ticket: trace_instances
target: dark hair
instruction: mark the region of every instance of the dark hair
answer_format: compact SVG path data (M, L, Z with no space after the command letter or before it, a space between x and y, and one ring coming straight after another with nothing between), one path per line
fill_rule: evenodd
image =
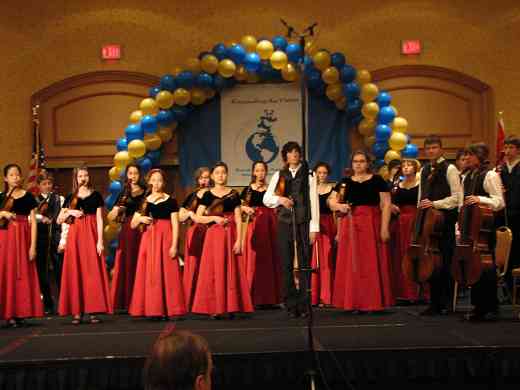
M194 172L193 176L195 183L195 184L198 188L199 182L199 180L203 173L206 172L211 173L211 169L210 168L206 166L204 166L197 168ZM210 178L210 182L211 184L211 180Z
M148 184L153 174L158 173L162 176L163 181L163 185L161 189L163 191L165 191L167 180L166 174L163 170L158 168L153 168L155 169L151 169L147 174L145 179L146 185L149 189L149 184Z
M48 180L54 183L54 178L52 174L46 170L44 169L43 168L37 178L37 183L40 184L44 181L47 180Z
M79 172L82 171L86 171L88 174L88 168L86 165L82 165L84 166L77 167L73 169L73 179L72 188L73 192L76 192L78 189L79 188L77 178ZM91 189L93 187L89 176L89 181L87 185L87 188Z
M323 167L327 170L328 174L330 174L331 170L331 168L329 164L325 162L321 161L320 161L315 164L313 171L316 172L318 168Z
M301 157L302 151L301 147L297 142L293 141L290 141L283 145L281 153L282 155L282 159L286 164L287 160L287 154L295 150L297 150Z
M254 174L254 170L257 164L259 164L263 165L265 170L266 170L266 174L268 171L268 164L265 162L261 160L256 160L258 161L253 162L251 170L251 184L255 182L256 181L256 177Z
M465 150L466 150L466 154L471 154L476 156L480 162L480 163L484 163L487 162L489 155L489 147L483 142L477 142L479 143L474 143L467 146Z
M201 375L208 375L210 363L210 354L207 342L200 336L184 330L174 330L172 329L160 335L154 344L150 355L145 362L144 373L144 386L145 390L168 390L172 389L181 390L190 390L194 389L197 377Z
M504 141L504 145L511 145L515 146L520 149L520 137L513 135L511 135L507 137L506 138Z
M463 147L462 149L458 149L456 154L455 158L456 162L458 160L466 154L466 151Z
M397 159L392 159L388 164L388 171L390 171L395 168L401 166L401 160Z
M424 147L431 145L437 144L438 145L442 148L442 142L441 138L437 135L431 134L432 135L428 135L424 140Z
M352 166L353 162L355 156L360 155L364 156L367 162L367 172L371 172L372 170L372 159L369 153L366 151L362 149L358 149L352 153L350 161L350 162Z
M226 173L228 172L228 168L227 164L221 161L219 161L212 167L211 172L212 173L214 172L216 168L220 167L224 167L226 171Z
M139 174L139 178L137 183L141 188L145 188L146 186L144 182L143 177L141 170L141 169L138 164L134 163L131 163L127 165L125 169L125 182L124 180L125 185L128 185L129 183L128 176L128 172L130 168L135 168L138 170Z
M18 171L20 175L22 175L22 171L20 166L17 164L12 163L5 166L3 170L4 182L4 192L7 193L8 191L8 185L7 181L5 181L6 176L7 178L8 173L11 168L16 168Z

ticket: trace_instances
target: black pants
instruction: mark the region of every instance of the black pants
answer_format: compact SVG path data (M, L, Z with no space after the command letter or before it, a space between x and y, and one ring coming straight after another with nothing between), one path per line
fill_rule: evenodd
M489 312L495 312L498 310L497 287L497 282L496 267L494 266L491 268L483 271L478 282L473 285L471 289L471 302L474 306L474 311L479 314L485 314Z
M288 224L280 221L278 223L278 247L282 265L282 272L285 302L288 311L295 311L306 312L309 299L309 273L305 272L299 272L299 289L296 288L293 271L294 253L293 230L292 224ZM298 258L298 264L300 268L309 268L310 258L309 223L296 224L296 234Z
M56 251L56 247L53 242L49 242L49 235L45 233L40 234L40 230L39 233L37 243L37 255L36 262L39 281L41 293L42 293L44 306L46 310L52 310L54 307L55 299L57 302L57 284L59 281L57 274L58 265L56 259L57 255Z

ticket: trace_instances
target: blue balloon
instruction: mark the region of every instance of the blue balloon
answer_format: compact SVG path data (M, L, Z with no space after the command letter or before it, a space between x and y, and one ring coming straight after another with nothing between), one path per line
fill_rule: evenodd
M343 83L349 83L353 82L356 78L357 73L355 69L355 68L350 65L346 64L347 65L342 66L340 70L340 78Z
M355 99L360 96L359 95L360 93L360 89L359 85L355 82L349 82L351 83L343 84L343 93L347 98L347 100Z
M114 263L115 259L114 254L110 253L105 256L105 262L111 267Z
M321 73L317 70L311 71L307 78L307 84L310 90L320 87L320 85L324 83L321 77Z
M272 67L269 61L265 60L263 62L262 60L261 66L257 73L259 73L258 74L262 80L271 80L272 76L272 75L271 71Z
M260 57L257 53L253 52L251 53L247 53L244 60L244 66L247 71L252 73L256 72L260 69L261 65L261 59Z
M126 137L121 137L117 140L116 145L117 152L118 151L126 151L128 148L128 143Z
M407 144L403 150L401 152L402 157L409 158L417 158L419 153L418 147L414 144Z
M141 128L143 129L144 133L151 134L155 133L158 129L158 122L156 118L151 115L147 115L142 118L141 123Z
M380 125L376 126L375 133L376 142L385 142L390 138L392 131L390 127L385 124L378 124Z
M138 164L143 174L147 173L152 167L153 165L152 160L148 157L144 157L137 160L137 164Z
M386 91L381 91L378 95L376 99L376 101L378 104L380 108L388 106L391 104L391 95Z
M116 200L117 200L115 196L111 195L110 195L105 198L105 204L107 209L110 210L114 205Z
M160 81L160 87L162 90L166 90L171 92L175 91L176 87L176 81L174 76L170 74L163 75Z
M212 52L219 60L225 59L227 55L227 51L226 46L222 43L218 43L213 47Z
M173 106L171 110L175 120L179 123L183 122L187 119L188 115L188 110L186 107L182 106Z
M139 139L137 140L142 140L144 137L144 132L140 125L138 124L131 124L125 129L125 133L128 144L129 143L134 140Z
M109 191L113 196L117 196L122 189L122 185L120 181L114 180L113 182L112 180L109 186Z
M321 84L320 84L316 87L312 89L310 89L311 94L312 94L315 96L324 96L326 92L326 84L322 82Z
M150 151L144 156L147 158L151 161L152 165L155 165L159 164L161 155L161 149L159 149L154 151Z
M275 36L272 40L273 45L276 51L277 50L285 51L286 48L288 43L285 37L281 36Z
M348 104L347 105L347 112L348 110L350 116L353 117L358 116L361 112L362 105L362 101L359 99L355 98L351 100L347 99Z
M109 243L109 248L113 250L116 250L118 248L119 244L119 240L117 238L115 239L110 242Z
M233 45L227 49L228 56L236 65L240 65L243 63L247 53L243 46L239 44L235 44Z
M385 125L390 123L394 120L395 116L395 112L393 108L389 106L384 106L386 107L381 108L378 114L378 123L382 124L386 124Z
M234 77L230 77L230 78L225 79L225 88L231 88L235 86L238 82ZM193 106L190 107L194 108Z
M384 158L385 155L388 148L388 144L385 142L376 142L372 147L372 151L374 155L377 159L380 159Z
M384 164L385 166L385 162L383 158L379 158L381 159L377 159L374 163L375 168L378 169L382 167Z
M203 72L202 72L197 76L196 81L196 85L202 88L212 88L213 86L213 78L210 74Z
M177 76L176 80L177 88L191 89L194 85L194 76L192 72L188 71L183 71Z
M225 78L219 75L215 75L214 78L214 82L213 82L215 90L219 92L223 91L226 86L226 83Z
M161 88L158 86L154 86L149 89L149 96L153 98L155 98L157 94L161 91Z
M291 43L287 45L286 49L286 53L290 62L298 63L301 60L302 56L302 49L300 45L296 43Z
M171 110L160 110L156 117L157 122L162 126L166 127L170 125L174 122L174 116Z
M339 69L344 66L346 62L346 58L345 57L342 53L336 52L331 55L331 64L335 67Z

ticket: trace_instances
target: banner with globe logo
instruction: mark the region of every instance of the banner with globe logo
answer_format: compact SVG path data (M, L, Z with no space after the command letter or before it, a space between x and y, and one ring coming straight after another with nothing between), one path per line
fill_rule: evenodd
M232 186L246 186L250 182L252 162L263 161L269 165L269 177L277 170L282 167L281 148L288 141L302 142L301 99L299 88L294 84L264 84L262 85L242 85L223 93L221 100L221 155L223 159L229 166L228 184Z

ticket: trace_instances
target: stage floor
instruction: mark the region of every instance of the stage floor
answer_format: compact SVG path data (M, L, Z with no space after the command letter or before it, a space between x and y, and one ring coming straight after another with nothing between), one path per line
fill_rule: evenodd
M21 388L20 383L37 383L36 388L71 388L83 385L98 389L139 388L140 368L155 338L167 327L174 325L182 329L189 329L207 338L215 358L217 388L227 388L240 382L250 386L285 380L284 385L303 383L303 373L312 360L307 351L307 321L303 319L289 319L283 310L260 310L251 315L230 320L214 320L192 315L181 321L158 321L131 318L127 315L105 316L102 324L73 326L68 318L51 317L32 321L26 328L0 330L0 389ZM485 385L492 383L520 383L520 320L514 315L510 306L502 307L500 320L492 323L469 323L461 320L465 307L458 313L440 317L422 317L418 315L424 306L401 306L379 314L355 314L329 309L315 309L314 342L328 385L337 388L346 388L344 384L345 377L359 388L371 387L383 381L396 380L411 384L439 382L444 383L463 380ZM100 375L109 377L104 379L95 378Z

